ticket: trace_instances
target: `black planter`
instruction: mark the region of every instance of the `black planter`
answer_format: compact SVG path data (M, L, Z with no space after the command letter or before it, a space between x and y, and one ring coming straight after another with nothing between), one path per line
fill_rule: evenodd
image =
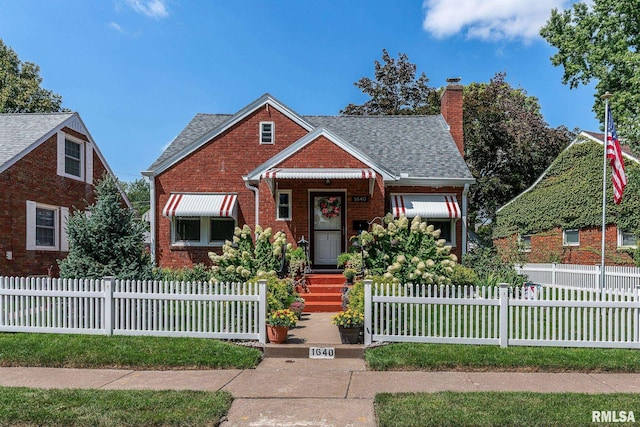
M341 342L343 344L358 344L360 340L360 335L363 330L363 327L347 328L340 326L338 326L340 334Z

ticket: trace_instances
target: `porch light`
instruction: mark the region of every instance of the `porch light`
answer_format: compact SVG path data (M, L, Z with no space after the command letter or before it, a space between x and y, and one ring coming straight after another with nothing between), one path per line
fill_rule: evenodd
M306 261L305 265L305 269L304 273L307 274L311 273L311 271L309 263L309 256L308 251L309 243L302 235L302 238L297 242L298 246L302 248L305 254Z

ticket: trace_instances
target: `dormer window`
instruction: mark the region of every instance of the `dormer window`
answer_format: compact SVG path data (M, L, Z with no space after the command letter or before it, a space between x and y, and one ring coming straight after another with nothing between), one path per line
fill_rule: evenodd
M64 177L86 182L92 185L93 181L93 150L90 143L85 140L78 138L60 130L57 135L57 174Z
M274 130L275 126L274 122L260 122L260 144L274 144Z
M79 178L82 178L82 151L83 145L67 138L65 140L65 174L72 175Z

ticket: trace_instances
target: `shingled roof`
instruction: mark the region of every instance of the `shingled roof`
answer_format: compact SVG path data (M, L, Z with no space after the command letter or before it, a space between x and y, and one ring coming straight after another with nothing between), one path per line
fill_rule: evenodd
M16 158L21 157L23 153L29 151L31 147L49 137L58 126L73 116L73 113L58 113L36 114L19 113L15 114L0 114L0 170L4 170L6 165Z
M451 135L442 115L422 116L401 115L403 116L298 116L315 129L322 127L330 131L372 159L378 164L399 177L474 180ZM202 142L202 138L215 133L216 128L221 128L238 115L204 114L197 114L170 144L156 161L149 167L149 171L156 171L172 159L180 157L180 153L196 148Z

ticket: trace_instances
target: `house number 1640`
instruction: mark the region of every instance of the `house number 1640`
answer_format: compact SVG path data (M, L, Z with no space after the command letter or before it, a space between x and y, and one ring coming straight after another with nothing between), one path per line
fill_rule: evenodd
M309 347L309 358L316 359L334 359L335 355L335 349L332 347Z

